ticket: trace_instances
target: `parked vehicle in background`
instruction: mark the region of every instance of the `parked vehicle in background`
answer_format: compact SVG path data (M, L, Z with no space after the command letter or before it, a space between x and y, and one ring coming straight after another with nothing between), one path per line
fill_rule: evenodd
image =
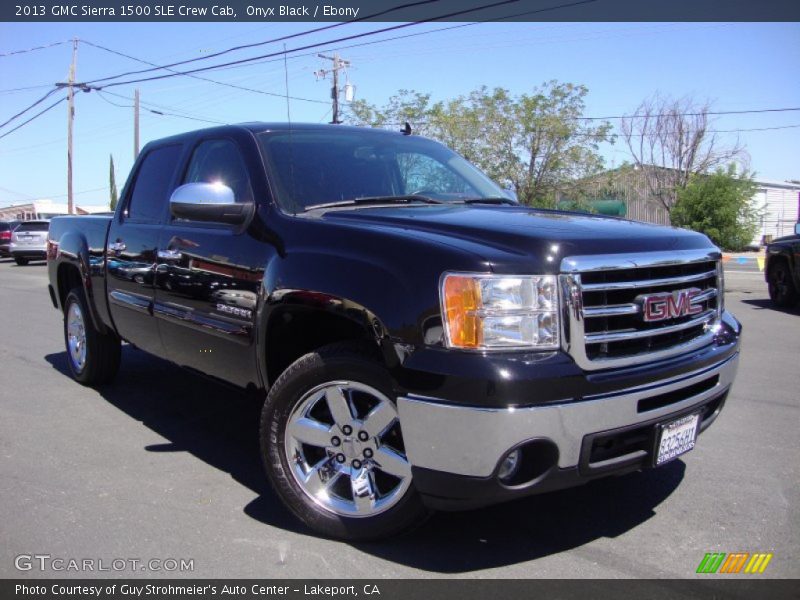
M12 234L15 228L19 225L20 221L0 221L0 257L9 257L11 256L9 248L11 243Z
M252 124L193 132L149 143L137 159L114 216L54 217L47 242L51 302L63 313L66 361L75 380L87 385L109 383L120 365L121 339L174 363L265 395L259 440L266 474L280 498L306 525L326 535L351 540L380 538L411 528L433 509L472 508L578 484L600 477L662 465L689 451L722 410L738 366L740 324L724 309L721 253L704 234L606 217L537 210L519 205L467 161L437 142L406 134L345 126Z
M23 221L12 233L9 250L11 255L19 266L27 265L30 260L46 260L46 249L47 237L49 226L49 221L45 220Z
M796 305L800 299L800 223L796 223L794 235L787 236L775 239L766 246L765 277L767 282L770 299L776 307L787 308Z

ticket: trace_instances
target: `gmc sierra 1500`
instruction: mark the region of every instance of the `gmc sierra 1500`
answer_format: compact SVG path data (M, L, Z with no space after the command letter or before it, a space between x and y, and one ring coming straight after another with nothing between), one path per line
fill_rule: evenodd
M188 133L148 144L137 159L114 217L60 217L52 220L47 248L51 300L62 313L69 366L76 380L88 385L110 382L119 367L121 339L185 367L265 395L260 431L262 460L273 488L294 513L319 533L350 540L386 537L419 523L431 510L474 507L577 484L596 477L661 465L692 449L698 436L719 415L736 374L741 327L724 308L720 253L703 234L604 217L537 210L519 205L464 159L436 142L403 133L337 126L246 124Z

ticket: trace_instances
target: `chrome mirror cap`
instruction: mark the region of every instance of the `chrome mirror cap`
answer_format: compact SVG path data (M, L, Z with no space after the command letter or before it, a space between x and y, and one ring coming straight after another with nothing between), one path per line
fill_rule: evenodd
M237 203L233 190L229 187L221 183L189 183L180 186L173 192L170 198L170 210L173 217L187 220L233 224L240 224L245 222L253 212L254 206L253 202L243 203Z
M222 205L235 204L235 197L232 189L226 185L218 182L219 183L189 183L182 185L175 189L170 198L170 205L179 204L203 204L207 205L212 204Z

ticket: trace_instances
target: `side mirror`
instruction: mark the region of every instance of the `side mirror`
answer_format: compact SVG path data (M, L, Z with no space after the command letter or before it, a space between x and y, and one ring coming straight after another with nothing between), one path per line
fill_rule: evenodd
M794 231L795 235L800 235L800 222L795 224Z
M254 210L254 203L237 203L233 192L230 187L220 183L189 183L176 188L170 198L170 207L171 213L174 217L193 221L212 222L231 224L242 224L250 217Z

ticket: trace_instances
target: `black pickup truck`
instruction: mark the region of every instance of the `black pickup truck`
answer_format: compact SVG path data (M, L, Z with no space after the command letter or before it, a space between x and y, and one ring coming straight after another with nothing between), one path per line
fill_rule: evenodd
M790 308L800 302L800 223L796 223L794 234L775 239L767 245L766 251L764 272L770 298L775 306L781 308Z
M192 132L147 144L136 161L114 216L53 218L48 237L49 290L54 306L63 313L68 362L74 378L85 385L107 384L119 369L121 341L205 375L255 392L265 399L260 426L261 454L268 478L289 509L318 533L350 540L381 538L414 527L433 509L470 508L583 483L594 478L662 465L694 447L696 438L720 413L736 374L741 326L724 308L720 251L699 233L612 218L537 210L521 206L468 162L439 143L405 133L345 127L257 123Z

